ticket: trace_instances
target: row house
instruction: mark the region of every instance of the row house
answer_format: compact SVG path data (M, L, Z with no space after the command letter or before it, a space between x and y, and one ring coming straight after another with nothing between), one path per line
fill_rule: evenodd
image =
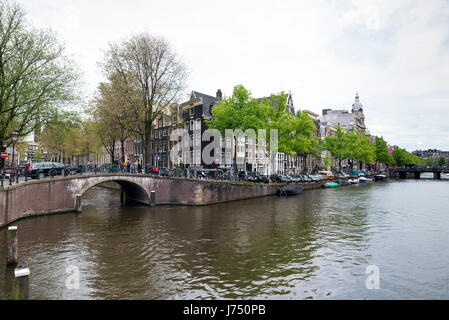
M359 133L369 133L365 125L365 119L363 111L363 106L361 102L358 93L356 93L355 99L352 105L351 112L344 110L323 109L322 114L319 118L320 122L321 140L328 136L336 136L336 127L339 126L345 130L353 130ZM326 151L321 151L321 157L323 160L328 156ZM346 161L343 161L342 165L345 166L347 165ZM335 159L331 158L332 162L335 163Z
M177 104L173 104L166 107L162 114L155 119L154 126L152 133L152 148L151 146L152 154L152 162L156 167L163 168L174 168L174 164L170 160L170 153L177 141L170 141L170 136L174 130L180 126L180 106Z
M356 93L355 100L352 106L351 112L345 110L341 110L323 109L320 119L321 122L329 124L333 126L339 126L346 130L351 130L352 128L355 132L364 133L366 132L365 119L363 111L363 106L360 100L358 93Z
M322 157L320 153L320 150L319 145L316 149L318 156L308 155L307 155L305 159L305 163L302 164L302 168L307 169L312 172L321 169L322 165ZM314 125L316 129L313 133L313 135L319 142L321 139L321 123L319 117L319 115L309 110L304 110L309 118L310 119L312 120Z
M134 140L133 138L126 138L123 145L124 161L126 162L130 161L131 163L135 163L134 152L134 148L133 144ZM114 161L119 162L121 162L122 158L122 145L121 141L116 141L114 148Z
M212 150L210 156L211 156L217 159L211 163L205 163L202 155L204 148L212 141L202 141L203 133L208 128L205 121L210 120L212 115L211 111L213 106L222 99L222 94L221 90L217 90L216 96L207 95L196 91L192 91L190 97L189 101L185 102L180 105L180 114L183 127L188 134L189 141L185 140L183 159L187 167L201 169L199 168L212 169L217 168L224 163L223 152L217 152L220 150ZM231 154L224 155L230 160ZM223 141L220 140L220 146L223 147Z
M301 157L297 156L292 156L278 151L275 155L271 155L275 158L272 164L267 164L267 166L263 167L265 175L278 174L284 174L301 173ZM285 112L291 113L294 117L296 114L295 109L291 92L288 92L286 99L286 108ZM259 105L264 98L257 98ZM274 102L273 107L277 109L277 102ZM271 100L271 97L266 97L266 99Z

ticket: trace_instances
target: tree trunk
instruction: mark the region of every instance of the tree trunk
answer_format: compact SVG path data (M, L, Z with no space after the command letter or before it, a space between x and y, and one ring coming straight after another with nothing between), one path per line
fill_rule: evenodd
M144 160L145 166L152 166L153 159L152 158L152 149L151 132L152 126L150 121L150 123L146 122L145 124L145 128L143 140L144 148Z
M123 139L119 142L121 142L121 161L122 163L125 162L125 157L124 142L125 142Z
M304 154L302 155L303 159L304 166L302 171L303 175L306 171L307 169L307 154Z

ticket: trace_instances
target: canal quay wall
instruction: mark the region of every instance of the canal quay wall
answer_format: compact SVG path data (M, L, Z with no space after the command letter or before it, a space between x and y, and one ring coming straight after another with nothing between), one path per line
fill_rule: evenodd
M6 226L12 222L25 217L47 214L52 214L76 211L81 212L81 198L85 192L94 186L106 183L110 188L113 182L117 183L124 192L123 202L135 201L150 205L151 199L151 191L155 192L154 205L207 205L224 202L274 195L283 184L257 184L210 180L190 179L147 175L111 174L89 174L80 176L57 177L38 180L34 180L0 188L0 227ZM302 185L306 189L320 188L324 183L307 183Z

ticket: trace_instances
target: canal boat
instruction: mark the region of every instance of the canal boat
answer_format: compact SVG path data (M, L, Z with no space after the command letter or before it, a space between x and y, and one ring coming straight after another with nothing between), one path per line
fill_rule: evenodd
M357 184L359 183L359 179L355 177L351 178L347 180L350 184Z
M303 187L298 185L289 185L281 187L278 190L278 194L281 196L285 196L298 195L303 189Z
M369 178L368 178L361 176L363 177L359 177L359 182L361 183L365 183L372 182L373 180Z
M379 174L378 175L374 175L374 180L377 181L385 181L387 177L385 176L387 175Z
M328 182L324 184L323 187L326 188L334 188L339 187L339 184L335 182Z
M349 181L344 179L340 179L339 181L338 179L338 183L340 186L351 185L351 181L350 183Z

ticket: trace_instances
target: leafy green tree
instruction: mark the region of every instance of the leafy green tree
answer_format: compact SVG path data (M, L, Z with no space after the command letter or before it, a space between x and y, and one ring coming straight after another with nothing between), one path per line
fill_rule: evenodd
M305 111L298 110L295 117L291 120L294 129L292 132L290 142L293 150L295 154L299 154L303 159L303 163L306 163L306 159L308 155L318 156L318 139L312 134L317 130L313 122L309 117ZM302 168L305 170L308 168Z
M41 123L52 117L53 110L76 101L77 83L79 76L74 62L65 57L63 45L59 44L55 35L49 31L39 30L28 26L25 20L25 12L17 3L10 1L1 1L0 6L0 141L8 139L11 131L17 131L20 137L26 136L34 130Z
M321 148L330 152L333 157L337 160L339 171L343 170L342 169L342 160L349 158L350 154L347 142L346 134L340 126L337 126L336 131L336 136L328 136L322 141Z
M286 111L287 107L286 105L287 95L283 92L277 95L271 95L270 99L264 98L259 102L255 99L251 97L251 93L241 85L237 85L234 89L231 97L225 97L212 108L212 116L210 121L206 121L208 127L217 129L224 135L226 129L240 129L244 132L248 129L252 129L257 133L259 129L266 129L267 136L264 138L270 150L269 129L276 129L278 132L277 151L285 153L294 156L298 154L305 158L308 154L312 154L317 155L317 149L318 143L316 138L312 135L316 129L312 120L308 117L306 112L297 111L296 116Z
M212 108L212 116L210 120L205 122L208 127L219 130L222 135L224 135L226 129L240 129L245 132L248 129L253 129L256 131L259 129L267 129L271 126L268 123L270 117L273 117L274 113L267 104L258 105L257 100L251 97L251 92L241 85L234 86L233 95L229 97L225 97Z
M330 156L330 152L327 152L326 150L326 155L323 160L324 166L329 170L332 166L332 161Z
M274 110L270 108L269 103L258 105L257 100L251 97L251 93L243 85L238 85L234 87L232 96L228 97L225 97L212 108L212 116L210 120L206 121L207 127L217 129L223 137L226 133L226 129L239 129L244 132L249 129L253 129L256 133L260 129L266 129L270 128L269 119L273 119L274 115ZM237 137L234 136L234 145L236 145ZM270 140L264 137L267 142ZM236 157L236 151L233 156Z
M388 147L387 143L384 139L380 137L376 137L375 139L376 159L376 166L378 162L379 163L388 164L392 165L394 162L394 160L392 156L388 151Z
M446 161L445 157L441 156L440 156L438 160L438 166L442 167L446 165Z
M40 162L42 158L42 154L41 145L38 141L37 145L34 155L34 161L36 162Z
M395 161L398 166L403 166L424 163L424 161L418 157L408 152L404 149L400 148L396 148L392 153L392 155Z
M77 145L80 140L80 134L76 131L81 128L82 122L81 118L75 112L63 111L55 111L50 119L45 124L40 135L41 143L47 148L48 153L52 155L54 160L60 162L70 162L77 153Z
M362 134L358 133L357 136L354 153L354 158L360 163L374 163L376 159L375 147L370 140L365 134Z

